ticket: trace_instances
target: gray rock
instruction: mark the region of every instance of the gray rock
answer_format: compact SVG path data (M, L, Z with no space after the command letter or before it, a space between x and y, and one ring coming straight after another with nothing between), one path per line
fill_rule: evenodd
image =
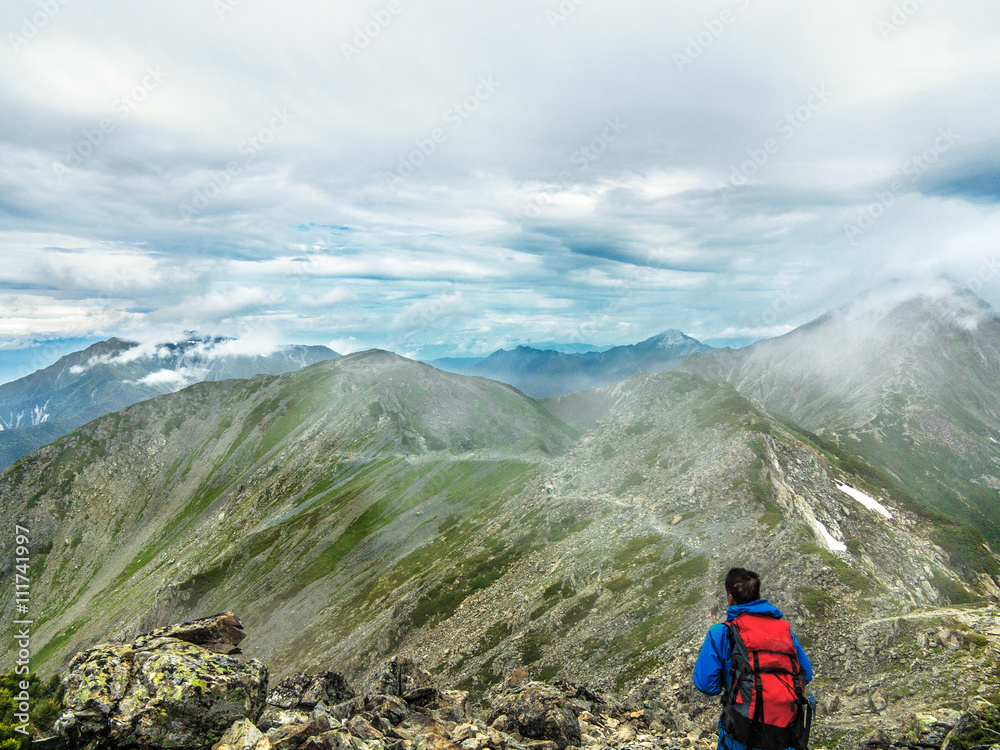
M242 653L238 646L246 637L241 621L231 612L225 612L211 617L170 626L153 631L144 637L151 638L169 637L199 646L211 652L230 655Z
M488 722L501 732L498 720L503 717L502 725L509 731L515 731L527 738L542 741L551 741L560 749L571 745L579 747L582 742L580 724L564 693L548 685L532 681L508 688L495 699L488 715Z
M223 735L219 742L212 746L212 750L251 750L264 735L249 719L241 719L233 724Z
M417 667L410 658L396 656L384 666L379 676L379 692L389 695L399 696L411 705L427 706L440 700L440 691L429 673Z
M312 709L320 702L332 705L354 698L356 694L342 674L328 671L315 674L298 674L287 677L275 685L268 693L267 703L285 709Z

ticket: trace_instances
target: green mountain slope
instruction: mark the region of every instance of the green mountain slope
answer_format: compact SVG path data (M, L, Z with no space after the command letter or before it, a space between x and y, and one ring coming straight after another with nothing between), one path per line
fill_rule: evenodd
M339 356L336 352L321 346L283 346L266 355L248 354L239 351L239 343L228 339L193 339L151 347L143 347L133 342L112 338L61 358L52 365L17 380L0 385L0 469L5 468L22 456L96 418L158 395L172 392L195 382L254 377L259 374L278 375Z
M279 377L201 384L109 415L19 461L0 477L2 510L32 529L32 600L36 670L57 670L69 655L90 644L227 609L237 611L254 637L245 650L270 664L276 677L292 671L338 669L361 683L387 654L408 653L443 679L480 695L515 667L526 665L538 677L558 676L626 690L707 722L713 709L688 691L665 691L673 683L687 685L691 654L722 603L720 578L731 564L752 565L764 575L768 596L792 618L820 668L832 673L856 639L887 617L909 616L951 603L972 604L1000 591L991 577L965 582L929 537L933 526L882 485L878 473L864 474L758 410L731 387L682 373L642 376L616 386L593 427L581 434L508 385L446 373L382 352L366 352ZM838 489L835 479L873 494L892 510L892 520L873 514ZM877 678L884 663L862 659L850 677L855 683ZM5 584L0 604L9 613L14 587ZM964 689L961 662L947 690Z
M35 598L49 643L37 658L61 657L94 638L132 631L199 610L219 585L225 599L236 589L239 599L265 611L297 606L299 599L320 605L347 573L339 563L350 554L357 565L384 554L401 555L434 533L418 506L447 508L460 500L487 504L519 486L540 458L567 449L573 432L514 389L487 381L448 375L387 353L371 352L321 364L284 376L200 384L103 418L16 463L1 479L4 513L25 520L33 531ZM463 484L478 491L455 492Z
M848 454L885 468L906 491L946 518L957 518L973 526L993 545L1000 543L1000 317L984 302L967 291L944 283L916 295L897 289L877 290L784 336L737 350L694 355L680 367L710 379L726 381L773 413L788 417Z

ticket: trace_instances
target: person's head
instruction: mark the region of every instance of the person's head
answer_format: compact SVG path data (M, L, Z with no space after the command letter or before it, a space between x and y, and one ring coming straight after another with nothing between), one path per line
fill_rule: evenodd
M731 599L730 604L743 604L755 601L760 598L760 579L757 573L743 568L733 568L728 571L725 581L726 592Z

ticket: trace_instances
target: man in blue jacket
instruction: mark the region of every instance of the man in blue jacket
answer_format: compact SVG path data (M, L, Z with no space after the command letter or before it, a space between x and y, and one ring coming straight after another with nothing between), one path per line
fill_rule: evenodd
M699 654L693 673L693 681L698 690L708 695L717 695L729 688L730 670L730 634L728 625L720 623L712 626L709 630ZM742 568L733 568L728 572L725 582L728 603L727 624L743 613L768 616L778 619L783 618L782 613L767 601L760 598L760 578L755 572ZM812 665L792 631L791 638L796 653L803 683L808 683L813 677ZM748 750L745 744L726 734L720 719L718 750Z

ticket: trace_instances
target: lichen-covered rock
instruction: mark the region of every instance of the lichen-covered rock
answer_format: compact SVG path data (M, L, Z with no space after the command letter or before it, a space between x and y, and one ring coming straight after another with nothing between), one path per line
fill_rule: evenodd
M501 716L506 717L503 723L506 731L515 731L528 738L553 741L560 749L570 745L581 746L581 731L579 722L563 692L547 684L531 681L508 688L495 699L487 719L491 725Z
M251 750L264 735L249 719L243 719L236 722L227 730L217 744L213 745L212 750Z
M267 737L275 750L292 750L298 747L311 737L323 734L331 730L332 726L330 720L325 717L319 717L304 724L287 725L269 730Z
M1000 708L985 700L977 700L970 706L968 711L960 716L957 722L944 739L941 750L970 750L974 748L995 746L1000 738Z
M442 719L459 723L466 721L470 715L469 692L457 690L441 690L439 699L434 707Z
M57 729L71 747L98 745L136 746L146 749L212 746L239 719L257 720L264 706L268 669L259 662L242 660L172 636L147 634L126 645L101 645L77 655L70 664L64 679L66 691L63 702L66 712L57 723ZM174 632L188 635L201 632L209 644L220 649L219 631L212 628L221 618L187 624ZM223 629L239 622L234 618L219 625Z
M383 667L379 677L379 692L389 695L399 696L411 705L426 706L436 702L441 698L440 691L430 674L416 666L410 658L396 656Z
M141 642L141 638L150 638L169 637L199 646L215 653L231 655L242 653L238 647L246 636L241 621L231 612L226 612L207 618L178 624L155 630L137 640Z
M296 709L283 709L277 706L267 705L256 724L265 731L278 727L296 723L302 723L307 721L312 717L309 713Z
M342 720L347 720L357 715L361 715L372 724L377 724L380 718L384 719L394 726L400 724L410 713L409 707L405 701L396 695L366 695L336 705L330 710L333 716Z
M311 709L321 702L332 705L354 698L356 694L342 674L328 671L315 674L298 674L287 677L275 685L268 694L267 703L285 709L302 708Z

